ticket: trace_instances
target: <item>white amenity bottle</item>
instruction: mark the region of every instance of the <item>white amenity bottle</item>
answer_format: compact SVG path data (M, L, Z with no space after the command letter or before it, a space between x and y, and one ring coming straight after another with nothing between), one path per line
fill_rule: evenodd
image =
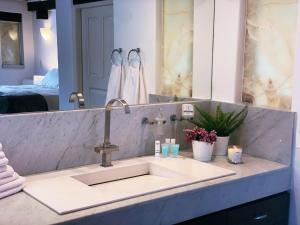
M159 157L160 155L160 141L158 140L156 141L155 142L155 157Z

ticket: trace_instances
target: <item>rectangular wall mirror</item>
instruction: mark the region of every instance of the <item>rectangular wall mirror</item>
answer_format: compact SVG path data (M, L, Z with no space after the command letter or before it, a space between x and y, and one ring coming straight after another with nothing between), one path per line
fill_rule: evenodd
M4 11L9 8L22 16L22 23L9 25L0 23L2 32L9 35L1 35L1 62L6 62L11 51L14 53L13 64L24 63L24 68L1 68L0 73L0 114L48 111L65 110L84 108L104 107L108 100L114 98L124 98L130 105L183 101L194 99L211 99L211 77L213 42L214 12L214 1L208 0L95 0L25 1L12 1L0 0L4 2L0 6L0 11ZM17 40L6 41L13 29ZM24 59L19 55L23 54L22 43L24 47Z

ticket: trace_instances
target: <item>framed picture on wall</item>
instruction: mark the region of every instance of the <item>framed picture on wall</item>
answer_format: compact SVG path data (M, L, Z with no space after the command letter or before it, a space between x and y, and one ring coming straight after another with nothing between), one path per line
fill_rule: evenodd
M0 61L2 65L2 68L23 68L24 66L23 46L22 35L22 15L17 13L13 13L3 12L0 11L0 47L1 55Z

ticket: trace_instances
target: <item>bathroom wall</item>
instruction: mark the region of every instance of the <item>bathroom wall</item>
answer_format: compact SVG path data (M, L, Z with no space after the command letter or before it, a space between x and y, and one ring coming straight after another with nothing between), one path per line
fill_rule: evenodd
M48 71L53 68L58 68L58 57L57 40L56 17L56 10L49 11L49 16L48 20L35 19L37 18L34 14L33 23L33 36L34 40L35 62L35 69L34 74L44 75ZM51 34L48 40L46 40L42 37L40 32L40 28L44 28L45 27L50 27L51 30Z
M213 65L212 95L212 99L216 101L233 102L241 102L243 65L244 34L245 30L245 10L246 0L235 1L229 0L219 0L215 2L215 27L214 42Z
M57 31L58 57L59 75L59 87L59 106L60 110L74 109L74 105L68 103L70 93L74 91L78 91L77 82L76 57L77 57L76 53L75 26L74 17L75 19L73 4L73 2L69 0L56 0L56 9Z
M22 22L24 54L24 64L25 64L24 68L12 69L14 68L3 68L0 64L0 85L16 85L20 84L26 78L31 78L34 73L34 51L32 27L32 20L33 16L32 12L27 12L27 6L25 1L9 0L0 0L0 11L10 12L17 13L22 13ZM0 59L1 62L1 56Z

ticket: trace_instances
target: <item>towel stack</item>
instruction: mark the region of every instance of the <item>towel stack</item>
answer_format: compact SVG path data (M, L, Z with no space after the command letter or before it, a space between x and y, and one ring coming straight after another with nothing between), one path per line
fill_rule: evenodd
M25 184L25 178L24 178L20 176L15 172L14 172L13 168L8 165L8 160L5 156L4 152L2 150L2 145L0 142L0 199L16 193L20 191L24 188Z

